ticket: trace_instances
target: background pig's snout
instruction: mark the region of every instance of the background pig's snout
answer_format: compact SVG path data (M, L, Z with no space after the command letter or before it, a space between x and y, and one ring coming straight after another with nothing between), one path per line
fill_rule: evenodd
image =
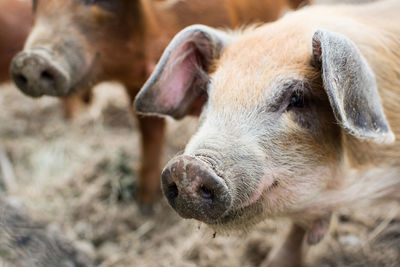
M69 78L65 71L63 71L61 67L57 66L50 58L50 56L46 56L47 52L40 51L36 52L21 52L14 58L10 69L12 78L20 90L29 96L38 97L43 95L60 96L66 96L69 90Z
M204 163L196 158L184 155L177 157L170 162L164 170L162 174L162 189L170 204L183 218L193 218L207 223L211 223L221 217L229 208L231 204L231 197L227 186L223 180L215 174L215 172Z

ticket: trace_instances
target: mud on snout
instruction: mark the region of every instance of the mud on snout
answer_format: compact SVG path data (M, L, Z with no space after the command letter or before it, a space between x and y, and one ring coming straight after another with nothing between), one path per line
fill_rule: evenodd
M234 164L230 165L231 159L224 162L220 159L199 153L196 155L181 155L174 158L167 164L162 173L162 189L164 194L172 208L183 218L194 219L204 222L217 229L222 230L236 229L250 226L262 220L261 215L263 213L262 196L264 191L270 186L274 187L273 182L267 181L272 185L265 183L263 175L255 175L250 179L249 174L242 170L240 164Z

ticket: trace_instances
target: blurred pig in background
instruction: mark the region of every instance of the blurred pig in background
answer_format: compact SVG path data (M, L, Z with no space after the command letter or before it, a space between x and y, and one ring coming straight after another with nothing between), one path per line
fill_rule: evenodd
M103 81L118 81L125 86L127 94L132 101L143 84L152 71L163 50L175 33L186 26L196 23L201 23L216 27L233 27L248 23L274 20L290 8L299 7L303 1L287 0L276 1L266 0L241 1L237 0L203 0L154 2L147 0L117 0L113 1L99 0L85 0L81 1L65 0L33 0L34 26L23 51L14 58L11 69L11 73L14 81L21 91L30 96L35 97L46 95L68 98L72 94L84 94L94 85ZM159 195L162 151L165 124L162 118L137 116L142 136L142 162L139 176L137 196L138 202L146 209L152 205ZM74 103L70 101L69 107L72 113Z
M13 58L17 53L23 49L25 41L29 34L33 22L32 5L32 0L2 0L0 3L0 37L1 41L0 46L0 82L2 83L11 80L10 71L10 66ZM63 106L65 118L70 119L74 116L76 105L82 102L90 103L90 91L86 95L80 96L71 96L61 101Z

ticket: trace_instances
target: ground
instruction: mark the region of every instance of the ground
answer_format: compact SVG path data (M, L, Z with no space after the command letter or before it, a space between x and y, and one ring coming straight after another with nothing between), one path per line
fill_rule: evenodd
M84 255L86 264L90 266L90 260L97 266L230 266L259 266L271 250L282 242L288 229L288 222L283 219L266 221L246 233L235 233L225 236L214 232L205 225L191 220L180 219L167 204L165 199L161 198L152 215L142 215L132 198L139 161L139 139L135 120L130 116L127 99L119 85L105 84L96 89L95 101L90 109L81 111L77 119L69 123L63 119L59 102L51 97L35 100L25 97L11 85L5 85L0 88L0 139L14 170L17 186L8 194L7 199L17 199L18 205L34 220L40 222L36 227L28 226L15 227L0 216L0 233L4 232L11 236L20 234L21 228L27 231L18 244L10 243L3 233L0 238L0 266L33 266L32 259L45 252L30 253L28 247L43 242L38 237L32 245L31 238L37 234L28 232L41 224L46 234L55 227L59 236L70 241L70 246ZM307 248L304 252L309 266L400 266L400 209L396 203L387 203L367 208L342 209L336 214L330 234L318 246ZM196 126L195 119L177 123L170 121L166 144L165 161L181 150ZM53 266L49 264L36 262L37 266ZM71 254L72 248L68 247L66 257ZM4 254L4 247L9 248L8 254Z

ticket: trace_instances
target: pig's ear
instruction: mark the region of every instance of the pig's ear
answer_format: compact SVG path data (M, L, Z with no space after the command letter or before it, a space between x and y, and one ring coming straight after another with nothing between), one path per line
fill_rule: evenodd
M177 119L181 118L188 114L198 115L207 99L207 86L209 79L209 73L215 60L219 58L224 49L231 40L231 37L226 33L201 25L194 25L183 30L178 34L175 37L164 52L152 75L142 88L135 100L135 107L138 112L172 116Z
M368 139L380 143L393 143L395 138L388 123L381 104L376 81L374 73L363 56L353 42L342 35L323 30L319 30L314 33L312 40L313 59L322 69L323 86L327 94L335 116L340 125L351 134L362 139Z

